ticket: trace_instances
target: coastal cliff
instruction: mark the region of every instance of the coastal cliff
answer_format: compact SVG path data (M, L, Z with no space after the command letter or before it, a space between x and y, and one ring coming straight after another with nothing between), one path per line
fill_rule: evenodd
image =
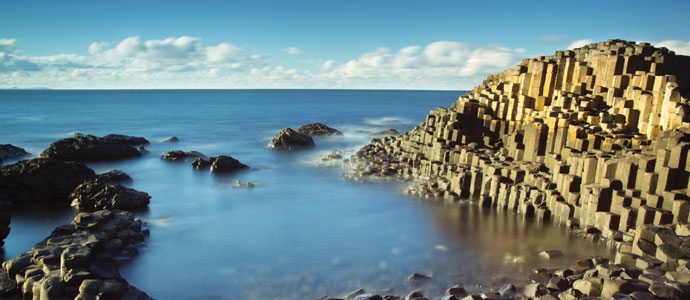
M467 198L476 199L483 205L516 210L522 214L565 224L594 238L602 237L618 249L616 263L644 269L686 272L690 254L690 200L690 162L687 158L690 147L690 57L678 55L665 48L656 48L647 43L610 40L576 49L557 52L553 55L524 60L514 68L491 76L448 108L439 108L430 112L423 123L401 136L375 139L352 157L353 165L352 176L394 176L421 179L422 183L408 188L407 193L453 200Z

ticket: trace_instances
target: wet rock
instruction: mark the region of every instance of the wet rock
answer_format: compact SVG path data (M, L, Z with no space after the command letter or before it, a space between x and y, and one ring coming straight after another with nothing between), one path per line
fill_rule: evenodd
M499 293L501 297L506 296L513 293L517 290L515 286L512 284L505 284L499 288L498 293Z
M412 285L421 285L427 283L431 280L431 277L430 277L426 275L417 273L412 273L407 279L408 283Z
M572 284L573 289L577 290L583 294L589 296L595 297L600 295L602 290L602 280L598 278L590 278L577 280Z
M547 288L542 284L538 283L532 283L525 286L525 287L523 292L525 296L532 298L537 298L548 294L549 293Z
M629 294L635 290L634 286L627 281L621 280L605 279L602 287L601 296L607 298L612 298L616 293Z
M339 131L320 123L315 123L311 124L307 124L300 127L295 130L296 132L308 135L312 137L327 136L339 136L344 135Z
M564 291L570 288L570 284L565 278L557 276L555 276L550 279L546 285L546 286L549 290L560 291Z
M274 137L272 141L268 144L268 148L275 150L289 151L314 147L314 142L311 136L306 134L300 133L290 128L285 128Z
M539 256L545 259L550 259L548 260L555 258L560 257L564 254L561 251L557 250L547 250L539 253Z
M373 136L397 136L401 134L396 130L394 129L389 129L387 130L381 131L373 134Z
M538 283L547 283L549 280L553 275L549 270L542 268L534 268L530 273L528 277L531 280Z
M137 137L111 134L100 138L92 135L78 135L74 137L59 140L53 143L41 153L41 157L57 159L69 161L106 161L119 160L128 158L139 157L142 153L133 146L144 144L148 144L148 140L141 137Z
M403 298L406 300L416 299L417 298L424 297L423 292L421 289L418 289L411 292Z
M683 299L682 294L679 290L675 288L665 284L658 283L656 284L652 284L648 289L650 293L662 299L677 300Z
M12 159L28 155L30 154L22 148L9 144L0 144L0 161L8 159Z
M211 173L219 174L220 173L227 173L249 168L248 166L229 156L221 155L217 157L212 157L208 159L203 159L199 158L195 160L192 164L193 167L198 170L202 170L208 168Z
M195 151L172 150L165 153L161 156L162 159L170 161L185 161L199 159L206 159L207 157L203 153Z
M345 296L345 300L353 300L359 295L367 293L365 291L365 290L360 288L360 289L354 291L349 293Z
M380 295L368 294L360 294L353 299L356 300L381 300L383 299Z
M467 293L464 287L460 284L456 284L446 290L445 293L446 296L452 296L461 297L466 295Z
M151 198L147 193L134 190L118 184L112 184L94 181L81 184L74 190L70 196L72 200L71 205L82 211L92 211L108 209L139 210L145 208L149 203Z
M236 180L235 181L233 185L234 188L253 188L257 185L256 184L248 181Z
M34 206L68 207L70 202L69 195L78 185L87 180L94 179L96 175L91 169L80 163L63 161L52 159L39 158L20 161L14 164L0 167L0 201L11 201L15 208Z
M162 141L164 142L178 142L180 141L178 137L174 136L168 138L164 140Z
M132 178L122 170L116 169L100 174L99 173L95 179L95 181L106 183L112 183L131 182Z

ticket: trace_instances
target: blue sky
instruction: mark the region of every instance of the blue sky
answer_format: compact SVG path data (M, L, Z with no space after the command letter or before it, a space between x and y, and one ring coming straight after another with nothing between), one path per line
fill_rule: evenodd
M525 57L545 55L590 41L596 42L614 38L649 42L670 48L680 54L690 54L690 36L685 15L690 9L686 1L585 1L571 2L495 1L480 3L461 1L122 1L24 1L4 0L0 5L0 87L101 88L381 88L404 89L469 89L488 75L511 67Z

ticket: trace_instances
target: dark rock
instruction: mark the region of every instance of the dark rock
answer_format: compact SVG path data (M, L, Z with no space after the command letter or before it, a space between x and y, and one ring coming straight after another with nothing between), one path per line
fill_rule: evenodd
M650 285L648 290L654 295L658 297L663 299L676 300L682 299L682 293L677 289L671 286L659 283Z
M151 198L147 193L134 190L123 186L119 184L113 184L98 182L85 182L77 187L70 196L70 199L73 199L71 205L82 211L94 211L104 209L113 209L136 210L145 208L149 203Z
M335 135L339 136L343 135L341 132L333 128L331 128L323 124L319 123L314 123L312 124L307 124L300 127L295 130L296 132L308 135L312 137L325 136L331 136Z
M108 135L100 138L92 135L79 135L74 137L59 140L53 143L41 153L41 157L46 158L51 158L70 161L106 161L119 160L128 158L139 157L142 153L134 147L135 145L148 144L147 140L143 138L120 135Z
M389 129L387 130L381 131L373 134L373 136L397 136L401 134L396 130L394 129Z
M360 294L353 299L356 300L381 300L383 299L380 295L368 294Z
M536 268L531 271L529 275L529 279L535 282L542 283L544 284L548 282L551 277L553 276L551 272L546 269L540 268Z
M454 296L461 297L466 295L467 293L464 287L460 284L457 284L449 288L445 291L445 295L450 296Z
M249 168L248 166L229 156L221 155L217 157L212 157L208 159L197 158L192 164L193 168L200 170L208 168L211 173L226 173Z
M95 178L95 174L91 169L80 163L63 161L52 159L39 158L35 159L20 161L14 164L0 167L0 201L11 201L15 208L33 206L42 206L65 207L69 206L70 200L68 196L81 183Z
M408 283L412 285L419 285L424 284L430 281L432 279L429 276L417 273L412 273L407 279Z
M505 296L515 292L516 291L516 287L512 284L505 284L499 288L498 292L500 295L501 296Z
M201 159L205 159L208 157L202 153L195 151L189 151L173 150L163 154L161 158L165 160L172 161L184 161L201 158Z
M311 136L306 134L300 133L290 128L285 128L274 137L272 141L268 145L268 149L278 150L289 151L314 147L314 142Z
M547 288L542 284L538 283L531 283L533 284L528 284L524 289L524 295L531 298L537 298L548 294L549 293Z
M565 278L557 276L555 276L550 279L546 285L547 288L551 290L560 291L564 291L571 287L569 283Z
M162 141L164 142L178 142L180 141L178 137L174 136L168 138L164 140Z
M345 300L352 300L359 295L367 293L365 291L365 290L360 288L360 289L354 291L349 293L345 296Z
M132 178L122 170L114 169L101 174L97 175L95 181L106 183L113 183L128 182L132 181Z
M1 161L5 159L11 159L21 157L27 155L29 155L29 153L25 151L25 149L11 145L12 144L0 144L0 161Z
M415 299L415 298L424 297L423 292L421 289L418 289L411 292L403 298L406 300Z
M224 155L220 155L220 156L213 158L210 167L210 173L223 173L235 171L240 169L244 169L249 168L248 166L243 164L237 160L229 156Z

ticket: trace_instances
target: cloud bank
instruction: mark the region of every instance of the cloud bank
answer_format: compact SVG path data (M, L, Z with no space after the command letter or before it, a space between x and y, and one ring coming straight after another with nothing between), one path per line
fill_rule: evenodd
M229 43L206 45L200 38L187 36L174 37L158 40L144 40L134 35L117 42L93 42L88 47L88 55L62 54L43 56L23 55L17 40L0 37L0 87L101 88L129 89L144 88L338 88L427 89L469 89L482 81L486 76L512 67L528 54L525 49L514 49L491 44L478 47L470 44L454 41L438 41L423 45L412 45L396 49L381 47L344 61L339 61L326 57L297 61L298 67L287 67L275 61L271 54L257 53ZM674 50L679 54L690 53L690 43L679 41L665 41L656 44ZM302 53L301 49L293 46L284 48L282 52L293 55ZM580 40L572 43L569 48L582 46L592 40Z

